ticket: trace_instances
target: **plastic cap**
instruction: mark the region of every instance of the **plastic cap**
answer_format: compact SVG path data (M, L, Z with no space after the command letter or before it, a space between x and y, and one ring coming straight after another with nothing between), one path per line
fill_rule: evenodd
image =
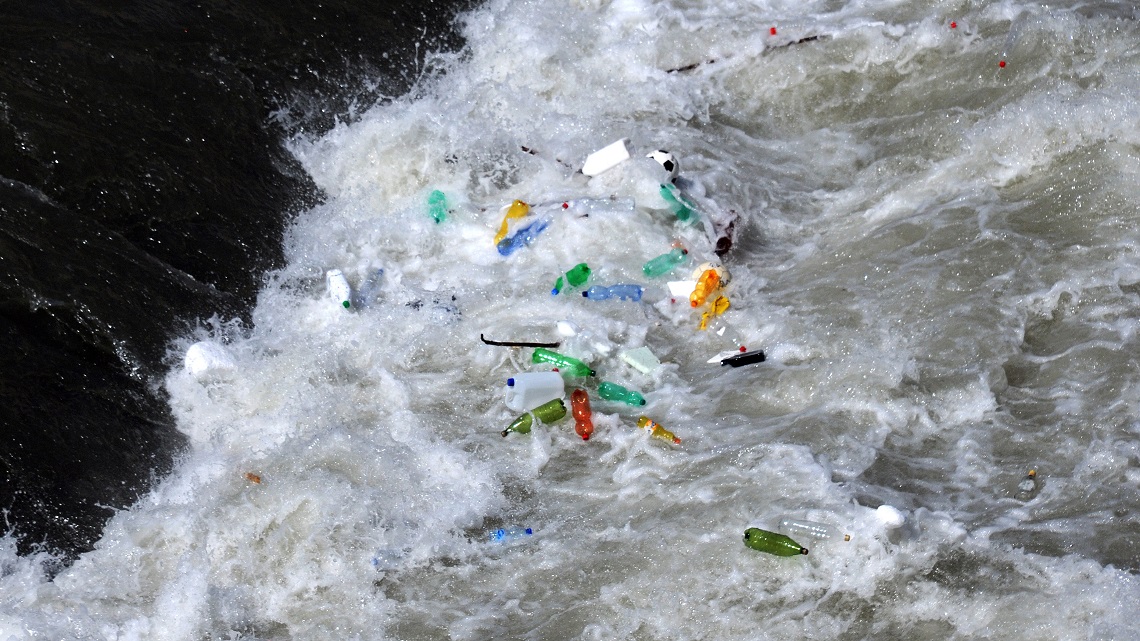
M508 378L506 383L508 387L513 387L515 384L515 380L512 376L511 378Z

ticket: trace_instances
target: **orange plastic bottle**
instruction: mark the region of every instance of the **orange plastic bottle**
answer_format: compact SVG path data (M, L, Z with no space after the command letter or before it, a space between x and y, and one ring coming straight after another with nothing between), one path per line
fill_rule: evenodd
M575 428L576 433L584 440L588 440L594 431L594 427L592 422L590 405L587 393L584 389L578 388L571 393L571 403L572 413L576 423Z
M720 283L720 279L719 275L715 269L707 269L701 275L690 297L691 307L697 307L704 303L709 295L719 287Z

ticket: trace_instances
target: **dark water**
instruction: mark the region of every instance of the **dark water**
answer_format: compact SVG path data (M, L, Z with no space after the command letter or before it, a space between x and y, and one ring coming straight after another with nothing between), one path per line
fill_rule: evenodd
M148 2L2 3L0 12L0 186L0 508L23 553L46 547L71 558L91 547L113 510L129 505L171 466L182 445L157 381L169 365L168 340L214 315L225 319L246 317L265 271L281 263L281 230L291 214L320 200L318 190L282 146L290 135L323 130L358 110L408 88L424 51L460 46L451 19L469 0L440 2L336 0L317 3L256 1Z

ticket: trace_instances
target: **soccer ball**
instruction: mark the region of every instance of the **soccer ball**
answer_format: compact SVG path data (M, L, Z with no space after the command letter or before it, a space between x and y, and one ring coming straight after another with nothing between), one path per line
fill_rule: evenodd
M655 150L646 155L658 162L670 174L670 180L676 179L679 173L679 162L675 156L670 152L665 150Z

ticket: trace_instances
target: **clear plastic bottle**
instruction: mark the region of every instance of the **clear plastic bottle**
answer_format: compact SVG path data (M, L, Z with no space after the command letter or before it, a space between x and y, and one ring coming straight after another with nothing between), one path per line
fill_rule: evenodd
M811 538L819 540L839 540L850 541L851 536L842 532L833 526L808 520L785 517L780 520L777 528L779 532L792 537Z
M584 389L578 388L571 393L571 408L572 414L575 420L575 432L584 440L588 440L594 431L594 427L592 421L592 414L587 393Z
M586 291L582 292L582 296L594 300L604 300L614 298L622 300L630 300L636 302L641 300L643 293L643 289L640 285L630 284L616 284L618 285L606 286L596 285L591 287Z
M552 290L552 295L558 295L567 285L572 288L578 287L584 284L590 276L591 270L586 263L580 263L558 278Z
M680 248L675 248L669 252L656 257L646 262L643 267L643 273L650 278L654 278L662 276L669 273L679 266L688 261L687 250Z
M620 402L633 406L642 406L646 404L646 400L640 393L611 382L602 382L598 388L598 395L605 400Z
M561 372L574 376L582 377L595 375L595 371L580 360L545 348L535 348L532 357L532 363L549 363L559 368Z
M752 527L745 530L743 538L745 545L751 549L779 556L789 557L799 555L807 555L809 551L786 535Z

